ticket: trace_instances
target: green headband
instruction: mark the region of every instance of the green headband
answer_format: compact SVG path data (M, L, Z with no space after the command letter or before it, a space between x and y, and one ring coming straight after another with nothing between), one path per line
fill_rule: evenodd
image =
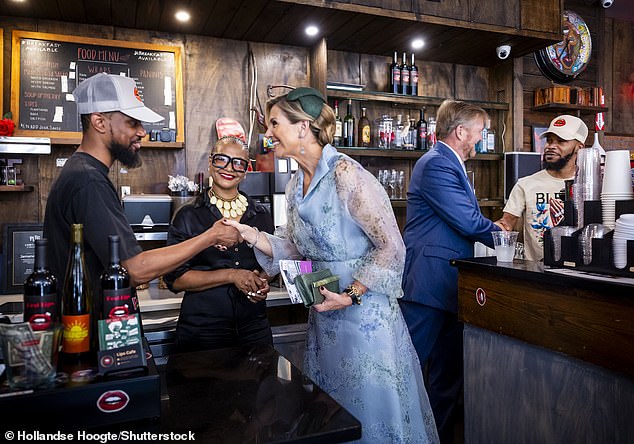
M315 119L317 119L321 113L322 107L325 102L323 95L316 89L308 87L300 87L295 89L287 94L287 101L291 102L299 100L302 110Z

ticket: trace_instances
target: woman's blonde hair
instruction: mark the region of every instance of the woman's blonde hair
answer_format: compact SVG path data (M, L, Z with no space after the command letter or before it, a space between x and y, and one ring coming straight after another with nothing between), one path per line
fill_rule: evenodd
M318 142L322 146L332 143L335 131L335 114L331 107L326 103L323 104L319 116L315 118L305 112L298 100L294 101L287 101L287 95L281 95L268 100L266 104L266 113L268 117L273 106L277 105L287 117L292 124L302 121L310 121L310 129Z

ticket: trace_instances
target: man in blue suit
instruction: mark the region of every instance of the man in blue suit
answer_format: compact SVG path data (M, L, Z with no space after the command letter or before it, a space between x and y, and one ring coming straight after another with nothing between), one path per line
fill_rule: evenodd
M406 256L403 280L404 297L399 301L422 366L427 365L427 390L442 444L453 442L453 420L463 383L463 355L462 342L463 324L458 321L457 310L458 278L456 268L450 265L450 259L473 256L474 243L478 241L493 248L491 232L501 229L481 214L476 197L467 176L464 161L475 155L475 144L481 140L481 133L488 115L482 108L459 101L445 100L438 109L436 130L439 142L416 162L407 194L407 216L404 234Z

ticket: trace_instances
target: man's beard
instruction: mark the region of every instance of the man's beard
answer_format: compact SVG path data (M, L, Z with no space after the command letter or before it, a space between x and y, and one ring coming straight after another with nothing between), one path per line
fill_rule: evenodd
M569 153L571 154L561 157L557 160L549 163L546 159L546 153L544 153L542 160L545 170L560 171L566 166L573 156L574 153Z
M128 146L112 141L109 148L112 155L114 159L119 160L120 163L126 167L132 169L140 167L142 164L142 160L137 150L137 153Z

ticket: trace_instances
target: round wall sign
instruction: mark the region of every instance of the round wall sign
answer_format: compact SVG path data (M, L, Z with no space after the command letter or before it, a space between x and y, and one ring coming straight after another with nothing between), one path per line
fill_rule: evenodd
M566 83L572 81L582 72L586 69L590 59L592 48L591 36L587 25L581 17L572 11L564 10L563 15L563 40L556 44L547 47L535 52L534 55L536 63L543 75L553 81Z

